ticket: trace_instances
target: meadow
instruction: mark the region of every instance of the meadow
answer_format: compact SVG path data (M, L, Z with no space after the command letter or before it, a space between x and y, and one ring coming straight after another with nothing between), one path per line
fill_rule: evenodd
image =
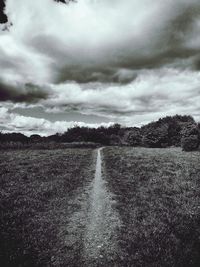
M200 266L200 156L199 152L186 153L177 148L163 149L129 148L116 148L104 148L104 159L105 177L111 191L115 194L116 204L115 209L119 212L122 224L122 226L117 232L121 262L118 266L165 267L196 267Z
M26 267L45 266L79 266L81 248L82 244L81 239L81 230L77 236L70 235L69 219L72 214L79 210L80 205L76 199L77 195L81 194L82 190L94 178L95 164L93 167L93 154L94 150L90 149L35 150L19 150L1 151L0 162L0 206L1 210L0 219L0 260L1 266L7 267L28 266Z
M114 214L120 222L110 236L110 242L116 240L116 258L107 258L106 255L111 255L105 251L94 260L84 258L85 241L88 227L92 217L89 213L91 195L94 176L97 153L96 149L87 148L74 148L46 150L40 149L21 149L1 150L0 165L0 258L1 267L41 267L52 266L59 267L70 266L74 267L81 266L105 266L164 267L199 267L200 256L200 152L182 152L180 148L158 149L123 147L106 147L101 151L102 161L102 176L106 187L102 194L109 194L114 199L101 207L112 209L108 214ZM108 231L113 222L107 217L102 219L108 225L100 231ZM93 250L93 243L88 247ZM104 225L96 223L99 227ZM92 228L94 233L98 230ZM104 246L102 242L102 252ZM104 212L98 214L107 214Z

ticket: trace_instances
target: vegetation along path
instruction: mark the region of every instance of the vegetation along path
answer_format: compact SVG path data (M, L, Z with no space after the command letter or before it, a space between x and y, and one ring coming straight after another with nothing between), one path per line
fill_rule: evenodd
M20 150L6 150L1 152L0 161L0 241L0 258L1 266L10 267L63 267L67 266L72 267L131 267L199 267L200 257L200 178L200 159L199 152L183 152L179 148L161 149L135 148L129 147L107 147L96 150L87 148L75 149L39 150L32 149Z

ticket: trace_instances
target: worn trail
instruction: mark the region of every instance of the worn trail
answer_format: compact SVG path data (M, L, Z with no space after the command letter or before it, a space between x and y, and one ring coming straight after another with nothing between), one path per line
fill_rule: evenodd
M99 262L105 262L114 260L117 253L116 232L117 227L120 227L120 221L117 213L113 209L112 207L114 203L113 197L111 193L106 187L106 183L102 176L102 159L101 155L102 151L102 148L98 149L97 156L95 177L92 184L88 217L84 243L85 245L85 256L88 261Z
M80 207L79 211L75 212L70 219L70 222L67 227L66 246L70 249L72 253L78 253L81 261L81 266L113 266L118 253L117 242L117 234L116 230L120 227L120 220L118 214L113 208L114 201L112 193L107 188L102 169L102 148L97 150L96 167L95 176L91 183L87 185L79 192L75 201ZM74 247L79 247L79 252L74 252Z

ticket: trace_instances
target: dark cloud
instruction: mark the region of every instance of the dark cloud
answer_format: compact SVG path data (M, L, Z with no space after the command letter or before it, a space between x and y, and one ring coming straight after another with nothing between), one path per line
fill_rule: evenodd
M113 83L126 84L134 81L137 77L141 70L159 69L166 66L171 65L183 69L188 68L196 70L200 70L200 51L194 49L177 46L166 47L165 51L156 54L138 58L128 58L123 60L118 64L108 65L97 67L81 67L80 65L60 68L57 68L57 77L54 83L62 83L68 81L75 81L79 83L101 82L102 83Z
M29 51L34 51L36 55L42 55L51 60L49 66L50 76L54 78L54 82L59 83L72 80L80 83L95 82L101 82L106 83L111 82L124 84L133 81L137 76L137 71L145 69L158 69L164 66L175 63L177 66L185 68L183 60L192 59L186 67L198 69L198 64L199 49L188 47L186 43L195 27L194 24L196 20L200 19L200 5L199 1L190 1L182 0L161 2L157 0L149 7L148 12L143 13L144 4L149 2L144 0L139 3L129 0L126 5L119 1L110 8L109 1L102 1L102 5L96 7L89 1L78 2L75 8L70 9L70 6L60 5L57 8L49 2L45 1L43 5L35 4L27 4L25 0L21 2L27 9L22 10L16 6L13 0L8 0L9 15L13 13L14 26L13 33L16 29L18 35L23 37L22 42ZM30 18L22 12L31 12L34 8L32 16L39 11L37 25L29 21ZM121 74L121 69L126 69L134 72L127 75ZM24 26L24 30L21 35L20 23L29 25L30 30ZM53 15L51 21L45 12L49 5L49 13ZM76 19L77 14L82 14L84 21ZM121 11L121 26L117 18L119 11ZM102 15L105 16L105 25L102 25ZM66 3L70 1L59 0L55 2ZM107 28L110 29L110 36L107 32ZM30 36L30 31L35 33ZM113 9L117 13L114 15ZM64 10L60 13L61 8ZM18 58L17 62L21 62Z
M57 70L57 78L55 82L58 83L62 83L66 81L75 81L79 83L89 83L93 82L108 83L117 83L126 84L132 82L137 76L137 72L124 69L123 69L107 67L107 66L88 68L86 67L80 68L80 66L74 66L72 67L68 67L62 68Z
M195 58L193 61L193 66L194 70L198 70L199 72L200 68L200 51L199 53Z
M99 66L95 61L91 62L89 57L85 64L85 58L83 65L80 63L76 65L72 64L59 69L57 82L63 82L69 80L73 80L80 83L95 82L109 82L128 83L134 80L137 75L137 71L145 69L158 69L164 66L175 63L179 68L183 68L199 69L200 62L199 57L200 53L200 49L189 47L186 44L190 34L194 29L194 25L195 21L200 20L200 4L198 1L184 2L179 1L179 4L175 5L175 9L174 12L165 24L163 28L158 32L157 39L152 47L147 44L140 47L138 55L133 49L130 49L132 43L129 43L120 49L119 53L116 53L115 60L110 59L108 54L108 62ZM133 76L125 77L119 75L119 70L123 68L129 70L135 70L134 75ZM187 66L183 63L187 60ZM134 39L132 45L134 48ZM92 67L87 65L87 64L92 65Z
M64 0L57 3L53 0L32 1L26 0L7 0L6 12L13 24L9 31L0 32L1 36L0 45L0 105L5 108L12 104L15 108L20 106L22 110L16 110L6 112L2 109L5 115L2 125L6 124L6 120L10 121L10 127L16 126L16 129L39 131L42 126L44 131L50 131L52 127L58 129L65 126L65 120L80 120L87 122L114 121L129 125L145 123L166 115L181 114L187 113L195 116L199 120L200 48L200 0L157 0L153 1L149 0L117 0L113 1L105 0L92 1L86 0L81 0L75 5L64 5ZM5 26L0 25L0 30ZM37 108L42 107L42 111Z
M31 103L35 103L42 99L47 99L49 92L43 90L35 85L29 84L22 85L18 87L7 85L4 83L0 82L0 101L5 102L3 101L22 102Z

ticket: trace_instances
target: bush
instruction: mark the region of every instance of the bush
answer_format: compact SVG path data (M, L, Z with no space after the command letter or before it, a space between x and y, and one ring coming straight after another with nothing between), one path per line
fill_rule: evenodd
M125 133L123 140L127 145L134 146L140 146L142 141L142 137L141 133L140 128L135 127Z
M191 123L193 124L188 124L187 126L182 129L181 133L181 137L188 137L192 135L196 135L199 136L199 132L198 125L195 123Z
M199 129L197 124L196 123L192 123L186 126L181 132L181 137L182 135L181 142L181 146L184 152L185 151L192 151L198 149L200 141Z
M122 142L121 141L120 137L118 135L112 134L110 137L110 145L121 145Z
M159 148L163 148L168 146L168 125L164 124L163 125L159 125L155 128L152 127L150 131L148 128L148 131L144 132L142 140L142 144L146 147Z
M187 137L182 137L181 142L181 146L184 152L185 151L192 151L198 149L199 145L199 140L198 135L191 135Z
M141 130L143 137L143 145L147 147L163 147L176 146L180 146L181 144L181 131L186 127L189 125L195 124L195 123L194 119L190 116L186 116L177 115L173 116L168 116L164 118L157 120L159 121L152 122L142 127Z

